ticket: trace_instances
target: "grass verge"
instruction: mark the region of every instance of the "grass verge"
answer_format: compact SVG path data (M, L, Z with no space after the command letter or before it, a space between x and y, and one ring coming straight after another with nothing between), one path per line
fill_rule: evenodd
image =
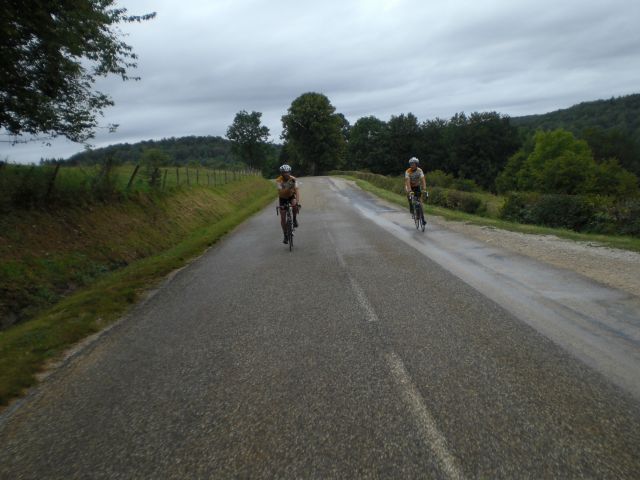
M551 228L525 224L521 224L469 214L444 208L425 205L425 212L432 215L440 216L448 220L465 222L477 225L493 227L499 229L528 234L547 235L554 235L558 237L577 241L593 243L608 247L640 252L640 239L628 236L610 236L606 235L578 233L570 230ZM348 176L340 176L344 178L355 181L358 186L364 190L372 193L386 200L404 207L408 206L406 197L372 185L368 182Z
M10 400L23 394L25 390L36 382L36 374L42 370L47 361L58 356L73 344L93 333L97 332L123 315L131 305L136 302L144 291L157 284L170 272L184 265L186 261L200 254L236 226L263 207L275 197L271 186L266 180L261 188L254 188L250 197L244 197L240 206L225 214L216 221L192 232L187 238L161 253L136 261L117 271L104 275L91 285L65 298L55 305L30 320L0 332L0 405L6 405Z

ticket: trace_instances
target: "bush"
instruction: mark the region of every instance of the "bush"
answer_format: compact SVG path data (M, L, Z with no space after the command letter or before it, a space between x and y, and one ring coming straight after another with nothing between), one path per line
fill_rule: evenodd
M429 196L427 200L428 204L436 205L451 209L473 214L478 213L484 206L482 199L471 193L454 190L435 187L429 190Z
M531 213L537 224L557 228L566 228L577 231L583 231L595 214L595 206L591 203L587 197L574 195L549 194L540 196L537 203L533 205Z
M510 221L560 228L565 228L581 232L640 236L640 199L636 198L619 200L613 197L597 196L569 195L528 193L512 193L507 196L506 201L500 213L500 218Z

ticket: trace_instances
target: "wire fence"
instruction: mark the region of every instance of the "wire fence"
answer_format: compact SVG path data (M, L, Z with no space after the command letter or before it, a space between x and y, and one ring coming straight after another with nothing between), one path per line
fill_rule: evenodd
M114 200L135 193L143 192L147 193L168 191L175 188L202 187L215 188L251 176L261 176L260 171L248 168L213 169L200 166L182 166L162 167L143 165L112 165L109 161L102 165L90 166L71 166L58 163L53 165L25 165L9 164L0 162L0 211L9 211L15 208L30 208L48 206L59 204L75 204L82 202Z

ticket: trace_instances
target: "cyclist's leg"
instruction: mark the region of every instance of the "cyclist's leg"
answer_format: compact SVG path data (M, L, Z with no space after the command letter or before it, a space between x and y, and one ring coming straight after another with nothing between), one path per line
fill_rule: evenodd
M420 194L421 190L420 186L411 186L411 190L414 194L415 199L419 201L420 197ZM411 205L410 211L413 213L413 205Z
M281 227L284 234L286 238L286 206L287 200L282 198L279 199L280 210L279 214L280 218Z

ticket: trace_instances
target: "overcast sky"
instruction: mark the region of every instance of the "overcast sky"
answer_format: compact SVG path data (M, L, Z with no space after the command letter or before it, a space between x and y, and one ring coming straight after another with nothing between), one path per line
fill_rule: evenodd
M640 92L640 1L630 0L187 0L121 0L119 4L133 14L157 12L155 20L121 27L140 59L135 73L143 78L138 82L124 82L114 77L100 82L99 89L111 95L117 105L106 110L104 122L120 124L116 134L101 130L92 142L96 147L117 143L191 135L223 135L239 110L263 112L262 123L269 127L273 141L280 142L281 118L295 98L308 91L322 92L351 123L368 114L387 121L391 115L412 112L422 121L438 117L447 119L458 112L493 111L514 116L549 112L578 103ZM38 161L42 157L68 157L84 146L57 140L50 148L38 142L15 146L0 142L0 158L25 163Z

